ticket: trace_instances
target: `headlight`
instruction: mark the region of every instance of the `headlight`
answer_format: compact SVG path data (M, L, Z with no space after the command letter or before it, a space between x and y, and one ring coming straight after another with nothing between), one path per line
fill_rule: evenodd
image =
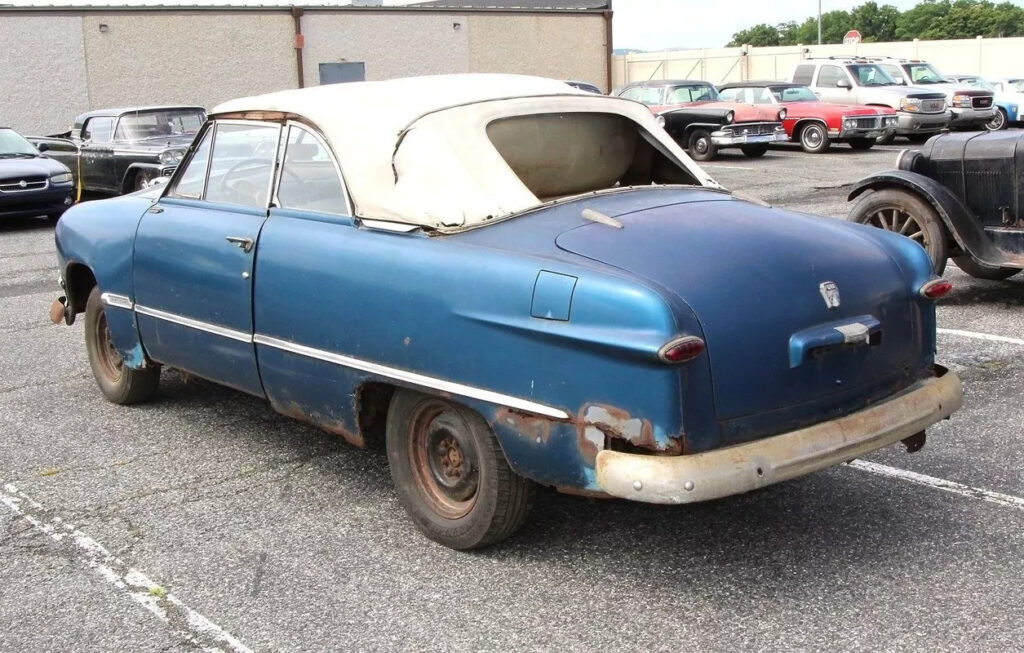
M655 116L655 121L659 126L664 128L666 123L666 118L662 115L660 114Z
M972 99L970 96L957 94L953 96L952 101L952 106L960 108L970 108L972 105Z
M856 125L855 120L847 119L844 124L845 128L850 129L854 128Z
M909 112L919 112L921 109L921 98L912 98L906 97L901 99L899 105L901 110Z
M781 120L780 121L785 119L787 115L787 109L785 108L781 108L778 115L778 120Z
M886 116L883 123L887 126L893 126L897 124L898 120L897 116Z
M57 184L61 184L68 183L72 182L73 176L69 171L65 173L59 173L51 176L50 179L51 183Z
M160 165L169 165L176 164L182 160L185 151L182 149L173 149L171 150L166 150L160 153L159 158Z
M732 123L735 117L734 111L730 111L726 114L725 119L726 123Z

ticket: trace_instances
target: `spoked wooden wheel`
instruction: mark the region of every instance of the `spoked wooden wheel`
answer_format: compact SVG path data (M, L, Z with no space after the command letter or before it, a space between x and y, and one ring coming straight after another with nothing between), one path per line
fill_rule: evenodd
M849 216L848 220L890 231L909 238L923 247L931 260L933 269L936 274L941 274L946 266L949 236L948 231L933 207L917 195L907 191L892 189L886 189L864 195L853 208Z

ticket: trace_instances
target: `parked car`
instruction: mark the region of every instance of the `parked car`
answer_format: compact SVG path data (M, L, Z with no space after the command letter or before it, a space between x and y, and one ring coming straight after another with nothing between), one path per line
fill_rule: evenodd
M895 111L888 107L860 105L846 105L823 103L808 87L798 84L774 81L750 81L727 84L718 88L722 100L744 103L768 105L785 108L786 114L783 125L790 140L800 143L804 151L811 153L821 153L827 151L833 142L846 142L854 149L863 150L871 149L877 138L886 138L896 132L897 118Z
M994 100L994 91L988 89L960 84L952 82L933 65L923 60L897 58L869 58L875 61L900 85L909 85L941 91L946 94L946 102L952 114L950 129L979 130L992 121L997 111Z
M768 150L769 144L789 140L781 123L787 113L785 109L734 102L722 101L715 87L708 82L691 80L657 80L627 84L613 93L619 97L638 101L650 107L651 111L659 117L666 131L698 161L714 160L720 148L739 147L744 155L753 158L763 156Z
M952 117L951 112L947 109L945 93L912 86L901 86L874 62L863 58L832 57L805 60L793 68L788 81L809 86L823 101L833 103L887 106L896 111L898 119L895 135L904 136L913 142L924 142L928 137L948 128ZM884 137L877 140L883 143L891 142L892 137Z
M910 236L925 248L937 273L941 274L949 256L967 274L984 279L1004 279L1019 273L1024 266L1024 220L1020 200L1024 190L1018 153L1024 150L1024 135L1018 132L945 133L928 141L921 151L903 151L897 160L897 170L875 174L859 182L850 194L849 200L859 200L848 216L849 220Z
M916 450L926 427L954 412L962 401L959 378L934 364L935 300L951 287L933 275L927 255L910 240L865 227L749 204L725 192L670 139L649 111L638 103L576 91L555 80L509 75L454 75L320 86L230 101L215 108L169 183L137 194L74 206L58 224L56 238L64 296L54 303L51 318L71 322L83 312L86 350L99 389L113 403L130 404L152 398L163 367L173 367L267 399L278 412L311 422L358 445L382 433L397 494L416 525L430 538L462 550L506 539L525 520L535 484L653 503L690 503L741 493L822 469L903 440Z
M0 218L46 216L55 222L73 202L73 176L66 166L56 161L46 158L30 143L13 129L0 126Z
M969 75L958 74L948 76L949 80L968 86L982 88L993 92L997 111L992 120L985 127L993 132L1021 122L1020 108L1024 102L1024 88L1019 89L1009 80L990 81L977 75Z
M566 80L563 82L577 89L596 94L602 94L600 89L595 85L587 82L575 80Z
M65 164L80 178L81 190L106 194L122 194L145 188L153 178L171 174L206 117L204 109L190 106L157 106L96 110L77 116L70 131L55 136L30 138L40 151Z

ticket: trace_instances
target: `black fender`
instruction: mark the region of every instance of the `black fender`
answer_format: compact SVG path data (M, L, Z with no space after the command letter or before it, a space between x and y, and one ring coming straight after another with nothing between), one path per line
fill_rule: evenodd
M853 201L867 192L890 189L901 190L918 196L933 207L960 248L982 263L994 266L1006 266L1006 257L992 242L984 232L979 220L961 200L947 188L933 179L922 174L901 170L893 170L875 174L856 182L848 196L848 201Z
M142 171L152 172L154 177L160 176L163 166L153 163L135 162L128 166L122 178L120 187L122 194L134 191L133 183L137 172Z

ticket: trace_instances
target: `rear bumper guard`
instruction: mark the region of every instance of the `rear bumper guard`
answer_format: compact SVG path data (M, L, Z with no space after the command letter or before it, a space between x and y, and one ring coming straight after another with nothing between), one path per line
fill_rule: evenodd
M691 455L664 457L605 450L598 453L596 467L597 484L609 495L642 502L665 504L693 503L742 493L801 476L854 459L912 436L953 413L962 405L962 384L956 374L936 366L937 376L917 383L889 399L847 416L794 431L743 444Z

